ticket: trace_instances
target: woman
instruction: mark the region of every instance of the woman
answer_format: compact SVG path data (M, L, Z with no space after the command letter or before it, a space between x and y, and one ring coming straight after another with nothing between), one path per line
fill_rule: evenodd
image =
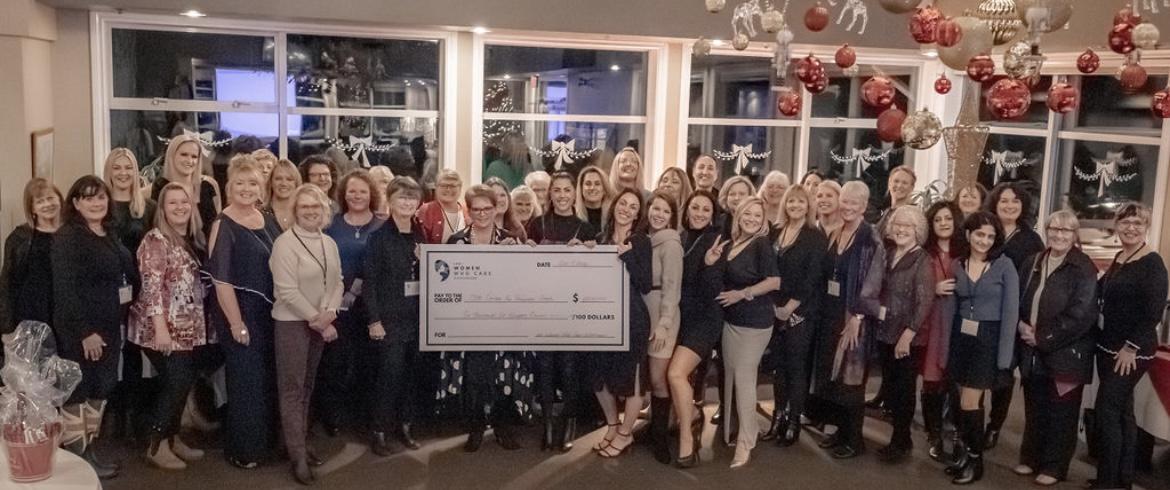
M709 191L699 190L694 192L684 206L682 243L684 248L682 282L680 297L680 324L678 340L668 368L668 377L676 416L682 426L693 419L696 408L693 402L697 397L701 403L702 397L690 378L697 368L708 361L722 333L722 309L714 298L720 293L710 282L702 280L703 270L707 267L704 260L705 252L714 245L720 234L714 223L717 197ZM678 455L675 465L682 468L690 468L698 465L698 435L680 428L678 438ZM699 416L702 423L701 410Z
M230 464L242 469L255 469L270 448L274 393L273 336L272 304L274 300L272 274L268 265L274 240L282 233L276 221L257 210L255 205L262 191L260 171L250 156L236 155L229 166L227 191L229 203L212 227L207 269L213 281L216 300L210 316L225 357L225 372L227 395L230 401L225 415L227 436L225 455Z
M328 434L336 435L347 418L359 414L363 401L357 382L361 375L360 350L368 337L367 328L368 322L362 302L364 278L361 272L370 235L385 223L372 212L381 206L381 194L375 190L375 184L367 171L358 168L341 179L337 187L337 199L338 212L329 222L324 231L339 249L344 294L337 318L338 340L325 346L320 361L319 418Z
M1135 443L1137 432L1134 415L1134 387L1149 368L1157 347L1157 325L1161 320L1167 294L1167 272L1162 258L1146 243L1151 217L1150 208L1136 203L1127 203L1118 210L1114 220L1115 229L1123 247L1098 284L1101 313L1097 343L1097 371L1099 382L1095 407L1097 420L1096 439L1099 445L1098 470L1093 488L1127 488L1132 485L1134 473Z
M603 438L593 449L602 457L613 458L620 456L633 442L632 432L642 406L642 397L645 390L645 374L642 368L648 351L651 329L649 312L643 299L652 289L652 248L649 237L638 232L643 222L642 202L639 190L623 187L617 193L609 208L605 225L599 236L598 244L616 246L618 254L628 273L630 294L627 320L629 327L630 349L626 352L594 353L592 375L595 396L604 412L607 428ZM624 398L624 404L619 404L619 398Z
M162 388L149 410L150 427L147 459L157 467L170 470L186 469L188 461L201 459L204 451L188 448L178 436L181 413L197 375L194 349L208 343L204 305L204 286L200 278L200 268L206 257L206 246L202 235L195 227L192 218L192 194L185 185L173 182L166 185L160 193L162 212L156 215L153 229L146 234L137 253L142 289L138 299L131 308L127 329L127 341L140 347L158 374Z
M527 230L533 219L541 216L545 208L540 205L537 196L533 190L525 185L521 185L511 191L510 196L515 216L522 226Z
M768 173L765 177L756 195L765 201L765 213L769 226L778 226L783 222L782 218L784 211L784 197L786 192L790 185L789 177L785 173L775 170Z
M1016 474L1035 475L1034 483L1044 486L1051 486L1065 479L1077 444L1077 434L1083 386L1093 381L1093 327L1097 317L1096 292L1096 267L1090 258L1076 246L1079 221L1072 211L1062 210L1051 214L1046 225L1047 249L1029 259L1020 270L1022 298L1020 302L1019 339L1018 345L1025 406L1025 429Z
M989 196L985 205L986 210L998 218L1004 233L1004 246L1002 252L1012 263L1015 270L1019 271L1026 260L1044 249L1044 244L1041 238L1032 228L1032 223L1028 215L1031 208L1030 196L1018 183L1008 182L996 186ZM983 448L988 451L997 445L1001 428L1006 420L1014 392L1014 374L1010 371L1001 373L992 392L989 420L985 433L986 440Z
M816 323L817 301L820 294L820 270L809 264L822 264L828 240L810 218L811 200L806 189L801 186L791 186L783 197L784 208L780 226L774 232L773 247L777 254L777 271L782 280L778 291L772 295L774 315L774 335L771 348L772 358L769 363L775 369L774 386L775 406L770 430L761 436L761 440L776 440L779 446L791 446L798 440L800 433L800 418L803 414L810 381L809 367L812 359L813 336Z
M531 362L527 353L513 352L473 352L455 353L445 352L442 378L447 385L439 391L439 400L462 393L464 397L468 435L463 451L474 452L481 447L489 413L497 442L506 450L514 450L522 447L517 439L516 424L530 415L531 387L532 377L529 372ZM465 194L471 224L448 239L447 244L492 245L500 244L509 245L518 242L495 224L495 217L498 207L496 190L481 184L470 187Z
M265 212L272 216L282 230L288 230L294 222L294 203L293 196L295 191L302 183L300 173L292 162L286 159L282 159L277 162L270 173L265 186L267 194Z
M273 170L278 162L278 158L273 152L266 148L262 148L251 152L251 156L258 164L261 172L262 180L267 182Z
M942 201L931 206L925 215L930 227L925 248L929 255L935 299L931 304L926 320L916 336L926 340L920 371L922 378L921 401L924 425L927 433L928 455L936 461L943 461L943 411L951 385L946 380L945 364L946 354L943 339L949 331L953 318L944 317L943 311L946 303L953 294L955 286L955 276L951 266L953 259L964 254L964 242L957 233L962 221L962 212L954 201Z
M193 189L199 189L193 203L198 211L196 225L206 237L210 232L211 225L220 212L221 202L218 183L211 177L202 174L201 163L204 149L202 141L194 134L175 135L168 144L164 158L162 175L153 181L149 197L157 203L162 187L171 182L179 182Z
M549 173L542 170L535 170L524 177L524 185L531 189L535 194L537 199L537 203L541 209L546 209L549 205L549 191L551 183L551 177Z
M374 369L372 373L373 410L370 435L372 451L379 456L388 456L397 450L387 442L387 431L391 433L404 448L415 449L420 447L411 434L414 406L421 388L418 377L421 372L418 355L419 298L418 281L419 266L418 246L425 241L414 217L423 193L422 187L409 177L399 177L392 180L386 191L392 221L371 233L364 261L365 282L362 297L370 323L367 328L369 347Z
M824 401L829 422L837 426L837 431L819 445L837 459L853 458L865 451L862 430L864 419L864 391L867 375L866 362L870 349L869 320L879 319L879 297L885 269L885 254L878 231L863 220L869 197L869 188L860 181L851 181L841 188L839 212L843 224L829 238L829 252L825 259L826 292L821 309L824 334L819 340L816 392L819 400Z
M583 391L579 385L583 355L575 352L541 352L536 355L538 363L537 379L544 420L544 437L542 441L542 450L555 449L564 453L572 448L576 433L577 418L583 415L585 408L577 395ZM597 232L589 223L575 214L574 207L576 196L573 176L566 172L558 172L552 176L549 192L550 210L529 223L528 243L537 245L578 244L595 245ZM553 415L557 390L562 393L563 407L559 417Z
M662 191L669 195L676 205L686 202L693 191L690 179L685 172L685 171L678 167L670 167L663 171L658 181L656 191Z
M300 163L299 170L301 174L302 182L314 185L321 189L332 201L333 198L334 184L338 178L338 172L336 164L331 158L323 154L315 154L307 157Z
M717 194L718 190L717 185L719 177L719 166L713 157L704 154L697 157L691 170L695 186L695 190L704 190L713 194Z
M424 204L418 210L417 219L424 235L426 242L434 244L446 243L449 237L465 228L465 210L459 200L462 187L462 178L455 170L445 169L438 173L435 188L435 200Z
M886 269L883 280L877 337L882 365L882 378L888 390L884 406L891 410L893 431L889 444L878 452L880 458L887 463L903 462L913 448L910 431L916 405L917 374L924 354L927 337L918 335L934 301L935 283L928 252L922 248L928 237L928 225L921 211L916 206L898 206L888 214L886 236L890 247L886 252Z
M982 209L987 195L987 190L980 183L974 182L959 188L957 195L957 204L962 212L962 216L964 219L974 213Z
M395 177L390 168L383 165L374 165L369 170L369 175L374 184L374 190L382 195L380 200L381 204L380 208L373 209L374 215L380 220L389 221L391 212L388 207L388 201L384 194L389 184Z
M916 175L910 166L903 165L892 168L887 179L887 192L888 200L882 201L880 206L870 206L867 221L874 223L879 223L878 229L883 231L887 215L894 209L903 205L910 204L912 192L917 179Z
M945 365L949 379L959 388L959 411L956 417L956 430L966 451L947 470L954 484L969 484L981 480L983 471L984 427L983 393L994 387L996 380L1011 369L1014 351L1015 332L1019 314L1019 286L1017 272L1010 259L1002 254L1004 235L999 219L987 212L979 212L967 218L963 226L969 249L952 263L952 269L957 271L953 302L947 308L944 318L954 318L945 343L950 351Z
M720 190L718 196L720 212L717 216L716 221L726 238L732 235L731 218L735 213L740 203L753 195L756 191L754 186L746 176L735 176L726 180Z
M816 169L811 169L801 178L800 185L803 186L810 195L815 195L818 187L825 179L822 173Z
M644 186L642 173L643 167L643 161L635 149L631 147L624 147L614 156L609 175L609 186L616 191L631 189L638 191L643 201L649 201L649 192Z
M501 152L500 159L490 162L484 171L483 176L484 181L496 177L504 181L509 188L519 185L524 183L524 177L529 171L533 170L529 146L523 135L516 133L507 133L501 142Z
M672 460L669 444L670 398L667 371L675 347L680 325L679 309L684 253L678 231L678 209L672 197L663 191L655 191L650 200L647 213L647 231L652 245L652 262L651 291L643 297L650 316L651 333L649 351L649 375L652 393L651 406L650 433L652 447L655 458L661 463L670 464Z
M344 289L342 279L344 268L337 243L321 229L329 222L329 200L317 186L303 185L294 193L295 219L293 226L278 237L273 244L269 264L272 274L275 299L272 310L278 394L283 438L292 465L291 472L297 482L307 486L317 478L310 468L306 442L310 402L324 345L338 339L336 323Z
M840 211L840 197L842 189L840 185L835 181L827 180L822 182L816 187L815 198L817 211L816 215L817 225L826 236L830 236L840 229L842 222Z
M722 398L723 410L729 413L734 408L737 412L739 429L734 458L730 466L734 469L746 465L758 436L755 408L757 403L756 386L760 360L770 341L774 314L770 292L777 290L780 285L775 254L767 237L768 227L765 218L765 201L756 197L747 197L736 209L732 222L730 240L720 240L706 253L705 262L709 267L705 272L705 279L712 281L721 292L715 298L723 308L725 321L721 341L724 364L725 389L731 389L734 396ZM724 435L730 435L730 417L724 417Z
M577 178L577 188L578 194L574 208L579 218L588 222L596 230L600 230L604 222L609 221L604 212L610 208L614 197L614 190L608 185L607 177L600 168L591 165L584 168Z
M22 201L26 222L14 229L5 241L3 266L0 270L0 334L6 337L12 334L21 322L27 320L53 325L53 292L51 250L55 235L61 224L61 204L63 199L59 191L44 178L35 178L26 183Z
M515 217L511 203L511 196L507 185L503 180L493 177L483 183L494 190L496 196L497 208L495 215L495 223L496 227L505 230L508 234L519 242L523 242L527 241L526 233L519 219Z
M118 467L103 465L93 453L107 399L117 383L123 321L139 285L139 274L130 253L116 238L110 225L109 199L110 193L103 180L89 174L76 180L66 197L62 225L54 238L51 249L53 304L53 323L59 357L79 363L83 378L61 409L65 424L62 436L62 446L81 456L93 466L99 478L108 479L117 475Z

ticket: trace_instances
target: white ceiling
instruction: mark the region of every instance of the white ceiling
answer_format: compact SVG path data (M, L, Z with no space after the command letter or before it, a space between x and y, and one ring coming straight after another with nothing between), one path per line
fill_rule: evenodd
M485 26L489 28L695 38L701 35L711 38L729 38L731 9L739 1L728 0L728 7L720 14L707 14L702 0L350 0L344 2L310 0L39 0L51 6L76 9L115 8L139 12L174 13L194 7L213 16L278 20L353 22L407 26ZM868 7L869 23L864 37L845 30L833 23L821 33L808 32L803 26L803 13L817 0L791 0L788 17L799 43L836 44L847 42L860 47L916 48L906 29L907 15L894 15L883 10L876 0L860 0ZM1113 12L1128 2L1117 0L1073 0L1076 10L1068 28L1048 35L1044 39L1044 52L1081 51L1087 46L1104 47ZM982 0L935 0L945 14L958 15L979 5ZM1163 8L1161 14L1146 14L1165 34L1166 44L1170 44L1170 8ZM845 0L837 0L836 8L823 1L832 13L831 19L835 21ZM772 0L779 7L784 1ZM767 40L764 33L756 40Z

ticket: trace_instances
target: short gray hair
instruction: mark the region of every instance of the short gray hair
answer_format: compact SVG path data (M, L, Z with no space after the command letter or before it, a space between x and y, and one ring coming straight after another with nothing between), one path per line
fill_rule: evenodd
M915 240L917 245L922 246L926 243L929 231L928 224L924 215L920 208L914 205L902 205L893 209L885 223L885 230L881 230L884 237L892 239L894 222L901 218L909 219L913 223Z
M1079 230L1079 220L1075 213L1070 210L1063 209L1054 212L1050 214L1046 222L1046 228L1059 223L1067 226L1075 231Z
M864 202L868 204L868 202L870 195L870 190L867 185L860 181L854 180L845 183L841 189L841 196L849 195L851 196L858 197Z

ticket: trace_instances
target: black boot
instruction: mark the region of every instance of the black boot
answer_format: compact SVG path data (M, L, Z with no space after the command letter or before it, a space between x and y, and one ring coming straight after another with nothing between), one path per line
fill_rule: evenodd
M966 460L952 480L952 484L963 485L974 483L980 480L983 474L982 445L984 438L984 409L962 410L959 414L964 435L963 440L967 450Z
M558 438L559 446L557 449L561 452L569 452L573 447L573 443L576 438L576 417L562 417L562 430Z
M494 425L494 433L497 443L506 450L517 450L522 448L522 444L518 441L514 426L503 423Z
M375 431L370 433L370 446L373 453L380 457L386 457L395 453L394 449L387 443L385 432Z
M759 440L764 441L778 440L785 429L787 425L787 417L785 411L781 409L782 408L778 406L774 408L771 417L771 422L768 430L759 436Z
M781 447L786 447L793 446L798 440L802 431L801 425L799 420L799 416L786 415L787 421L784 432L778 440L777 438L777 445Z
M541 444L541 451L548 451L553 449L555 445L556 425L555 419L550 413L543 416L544 429Z
M670 398L653 396L651 402L650 434L652 450L654 456L656 460L663 464L670 464L672 461L672 456L669 447L669 424L671 409Z
M405 448L412 450L418 450L421 446L414 438L412 434L412 427L410 423L402 423L399 427L397 434L396 434L399 441Z
M482 445L484 438L484 429L474 429L469 431L467 440L462 448L466 452L475 452L479 450Z
M938 393L923 392L921 398L921 402L923 414L923 420L927 434L928 448L928 454L933 460L941 462L943 458L944 451L942 439L943 426L942 421L942 395Z

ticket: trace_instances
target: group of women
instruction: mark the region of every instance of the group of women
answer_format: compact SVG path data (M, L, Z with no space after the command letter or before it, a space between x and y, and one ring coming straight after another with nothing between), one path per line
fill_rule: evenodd
M865 405L881 405L891 415L892 437L877 455L887 463L903 461L913 447L911 425L920 395L930 456L943 462L956 485L981 479L984 451L995 446L1020 372L1027 424L1016 472L1046 486L1065 480L1075 444L1083 387L1099 374L1095 441L1101 447L1096 488L1126 487L1133 479L1133 388L1152 360L1168 285L1163 261L1146 243L1150 209L1127 203L1116 212L1115 227L1122 250L1102 275L1077 245L1078 218L1063 209L1046 218L1040 235L1031 229L1029 195L1013 183L1002 184L989 193L974 184L923 211L909 200L916 176L906 166L893 169L884 206L871 207L868 185L855 181L839 184L812 171L795 186L779 171L765 176L759 190L744 176L720 179L717 161L700 155L689 172L668 168L651 191L642 185L643 161L631 147L618 152L608 173L594 166L567 172L529 174L519 186L495 177L466 189L455 171L439 171L430 203L418 183L377 168L339 176L331 159L312 155L298 166L264 151L233 156L221 197L217 183L200 173L201 142L181 135L168 144L162 177L145 187L132 152L115 149L106 161L104 177L82 176L64 197L43 178L30 181L24 195L26 222L5 241L0 326L7 335L26 319L52 325L61 357L79 362L84 379L64 408L64 447L83 455L104 478L118 471L92 454L106 402L118 391L120 360L147 359L160 386L150 401L148 459L159 468L178 470L204 455L179 439L179 423L193 385L218 367L210 348L221 355L226 388L225 457L238 468L255 468L280 440L296 481L311 485L320 459L306 441L312 420L334 434L349 415L364 422L373 452L381 456L419 447L410 427L426 404L456 400L468 435L464 451L478 451L488 425L505 450L522 447L515 428L538 413L543 421L542 449L568 451L591 415L604 421L603 435L593 449L600 457L618 458L632 446L640 413L649 405L646 441L658 461L689 469L699 463L703 384L710 366L718 370L722 440L735 448L731 468L746 466L760 439L791 447L805 424L837 428L818 443L837 459L863 454ZM614 246L635 294L628 309L631 344L628 352L446 352L434 358L417 351L419 246L425 244ZM762 434L757 419L757 383L762 370L773 377L775 406L770 426ZM877 400L864 400L873 356L879 357L882 386ZM950 414L958 442L952 457L943 452L944 413Z

